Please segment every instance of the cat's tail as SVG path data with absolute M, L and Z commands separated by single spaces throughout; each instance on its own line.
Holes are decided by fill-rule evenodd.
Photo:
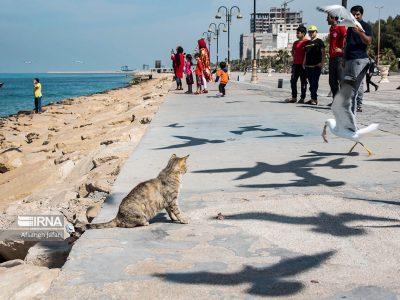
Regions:
M 118 226 L 118 222 L 117 218 L 115 218 L 111 220 L 112 221 L 101 223 L 91 223 L 86 225 L 86 229 L 96 229 L 109 228 L 113 228 Z

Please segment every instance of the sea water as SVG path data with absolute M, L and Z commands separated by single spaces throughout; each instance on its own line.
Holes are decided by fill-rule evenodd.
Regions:
M 62 99 L 92 94 L 115 88 L 126 86 L 133 78 L 124 74 L 25 74 L 12 74 L 0 73 L 0 82 L 5 83 L 0 89 L 0 116 L 8 116 L 22 110 L 30 110 L 34 109 L 33 87 L 33 78 L 39 78 L 42 85 L 42 106 Z

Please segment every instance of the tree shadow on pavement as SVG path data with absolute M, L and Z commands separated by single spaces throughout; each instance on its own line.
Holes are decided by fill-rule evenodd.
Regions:
M 183 284 L 222 286 L 234 286 L 248 283 L 252 286 L 245 291 L 250 295 L 265 296 L 284 296 L 293 295 L 304 289 L 305 285 L 301 282 L 290 278 L 302 273 L 318 267 L 335 254 L 335 251 L 329 251 L 311 255 L 306 255 L 288 259 L 284 259 L 279 262 L 268 267 L 261 268 L 245 265 L 242 270 L 234 273 L 200 272 L 187 272 L 175 273 L 153 274 L 153 276 L 160 278 L 166 281 Z
M 264 132 L 277 131 L 277 129 L 273 128 L 259 128 L 263 125 L 253 125 L 251 126 L 243 126 L 239 127 L 238 126 L 239 130 L 229 131 L 232 133 L 238 135 L 242 135 L 243 133 L 257 131 Z
M 311 158 L 299 159 L 282 164 L 274 165 L 262 162 L 256 162 L 256 165 L 252 167 L 232 168 L 214 169 L 194 171 L 193 173 L 208 173 L 212 174 L 217 173 L 243 173 L 233 180 L 241 180 L 256 177 L 265 173 L 281 174 L 282 173 L 291 173 L 301 178 L 285 183 L 254 184 L 240 185 L 238 187 L 257 188 L 266 188 L 289 187 L 300 187 L 324 185 L 332 187 L 345 185 L 346 183 L 342 181 L 333 181 L 325 177 L 316 175 L 312 173 L 314 168 L 322 167 L 326 167 L 334 169 L 349 169 L 356 168 L 356 165 L 343 165 L 344 158 L 335 159 L 323 164 L 315 164 L 324 157 L 313 157 Z
M 155 150 L 168 149 L 180 148 L 197 146 L 207 144 L 212 144 L 223 143 L 226 141 L 222 140 L 212 140 L 208 139 L 198 138 L 187 136 L 173 136 L 181 140 L 185 140 L 187 142 L 180 144 L 176 144 L 164 147 L 158 148 L 153 149 Z
M 322 234 L 326 234 L 339 237 L 346 237 L 366 234 L 366 232 L 363 228 L 357 227 L 350 227 L 346 224 L 355 221 L 372 221 L 393 222 L 400 221 L 396 219 L 351 213 L 342 213 L 334 215 L 324 213 L 320 213 L 316 216 L 289 216 L 264 212 L 250 212 L 248 213 L 243 213 L 231 215 L 226 215 L 224 216 L 226 220 L 260 220 L 286 224 L 303 225 L 309 225 L 314 227 L 310 230 Z

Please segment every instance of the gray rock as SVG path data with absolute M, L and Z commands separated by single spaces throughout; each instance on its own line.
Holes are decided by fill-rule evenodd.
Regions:
M 35 245 L 29 249 L 28 253 L 25 259 L 26 262 L 37 266 L 42 266 L 50 268 L 59 268 L 63 266 L 67 258 L 72 247 L 68 242 L 64 241 L 51 241 L 47 242 L 40 242 Z
M 26 299 L 38 299 L 37 297 L 44 294 L 49 288 L 52 281 L 59 275 L 60 269 L 53 269 L 49 270 L 48 268 L 35 266 L 27 264 L 22 264 L 11 268 L 6 268 L 0 269 L 0 299 L 17 299 L 21 300 Z
M 19 259 L 15 259 L 15 260 L 6 261 L 6 262 L 0 264 L 0 269 L 1 267 L 6 268 L 10 268 L 15 266 L 20 265 L 25 263 L 24 260 Z

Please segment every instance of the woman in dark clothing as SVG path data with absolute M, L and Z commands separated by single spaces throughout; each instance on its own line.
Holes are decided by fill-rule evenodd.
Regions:
M 375 61 L 371 58 L 370 59 L 370 65 L 367 71 L 366 75 L 366 79 L 367 89 L 365 92 L 366 93 L 370 92 L 370 84 L 375 87 L 375 91 L 377 91 L 379 87 L 378 85 L 373 82 L 372 81 L 371 79 L 375 72 L 376 66 L 376 65 Z

